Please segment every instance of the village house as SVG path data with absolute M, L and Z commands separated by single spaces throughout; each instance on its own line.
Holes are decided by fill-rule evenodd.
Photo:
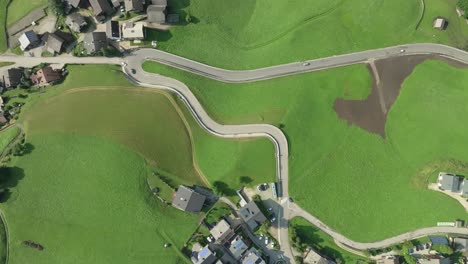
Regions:
M 4 125 L 4 124 L 8 123 L 8 121 L 4 115 L 3 112 L 0 112 L 0 125 Z
M 425 255 L 420 258 L 417 259 L 417 263 L 420 264 L 451 264 L 450 258 L 445 258 L 441 256 L 437 255 Z
M 247 246 L 240 236 L 236 236 L 231 242 L 230 245 L 229 250 L 236 260 L 239 260 L 243 254 L 248 248 Z
M 93 10 L 94 14 L 99 21 L 102 21 L 107 16 L 113 13 L 113 9 L 107 0 L 89 0 L 90 4 Z
M 464 238 L 458 237 L 453 239 L 453 248 L 454 248 L 456 252 L 460 252 L 463 256 L 468 256 L 468 238 Z
M 231 229 L 230 225 L 226 220 L 222 219 L 210 230 L 210 233 L 216 241 L 222 241 L 228 239 L 230 239 L 234 234 L 233 230 Z
M 83 6 L 87 3 L 84 3 L 88 1 L 84 0 L 68 0 L 68 4 L 72 7 L 74 8 L 78 8 Z
M 246 224 L 253 230 L 263 223 L 267 220 L 266 218 L 260 210 L 255 201 L 250 201 L 243 207 L 239 210 L 239 214 Z
M 73 13 L 69 15 L 66 18 L 65 22 L 68 27 L 73 31 L 79 33 L 87 26 L 87 22 L 86 22 L 85 18 L 78 13 Z
M 123 39 L 128 40 L 141 40 L 145 38 L 144 31 L 144 27 L 142 23 L 125 22 L 122 26 L 122 35 Z
M 148 22 L 156 23 L 160 23 L 161 24 L 166 22 L 166 17 L 165 12 L 167 5 L 167 1 L 165 0 L 151 0 L 152 4 L 147 7 L 147 12 Z
M 121 35 L 120 26 L 118 21 L 113 21 L 111 20 L 106 23 L 106 35 L 108 39 L 115 40 L 119 40 L 121 39 Z
M 261 255 L 256 249 L 252 247 L 246 252 L 242 258 L 242 264 L 266 264 L 265 260 L 263 259 Z
M 84 47 L 87 53 L 90 54 L 94 54 L 102 49 L 107 47 L 108 44 L 107 37 L 105 32 L 92 32 L 86 34 L 83 41 Z
M 140 0 L 124 0 L 125 10 L 127 11 L 142 12 L 144 9 L 143 2 Z
M 206 197 L 196 192 L 190 188 L 183 185 L 180 185 L 178 189 L 173 198 L 172 205 L 177 208 L 186 212 L 196 213 L 200 212 L 204 204 Z
M 60 53 L 64 44 L 64 40 L 60 37 L 57 35 L 53 33 L 45 33 L 42 39 L 45 44 L 44 50 L 52 54 L 56 54 Z
M 23 70 L 18 68 L 11 68 L 6 71 L 4 76 L 3 77 L 3 84 L 6 89 L 12 89 L 17 87 L 20 83 L 23 76 Z
M 192 258 L 191 256 L 192 263 L 197 264 L 211 264 L 215 263 L 217 259 L 213 252 L 209 249 L 208 245 L 202 248 L 201 247 L 197 242 L 192 248 Z
M 440 30 L 444 30 L 446 26 L 447 21 L 443 18 L 439 17 L 435 19 L 434 19 L 433 23 L 433 27 L 436 29 Z
M 25 51 L 39 44 L 40 42 L 40 40 L 38 36 L 34 31 L 30 30 L 22 34 L 18 39 L 18 42 L 19 40 L 21 50 Z
M 304 264 L 334 264 L 334 262 L 322 256 L 311 248 L 309 246 L 307 254 L 304 258 L 303 261 Z
M 47 66 L 41 69 L 40 69 L 35 73 L 31 74 L 30 79 L 32 83 L 37 85 L 40 86 L 44 86 L 55 83 L 56 82 L 62 79 L 62 74 L 60 70 L 55 70 L 50 67 L 51 66 Z
M 398 256 L 381 256 L 383 257 L 377 260 L 377 264 L 400 264 Z
M 440 172 L 438 178 L 438 185 L 441 190 L 445 190 L 453 192 L 458 192 L 460 191 L 461 177 L 458 176 L 453 174 L 449 174 L 444 172 Z

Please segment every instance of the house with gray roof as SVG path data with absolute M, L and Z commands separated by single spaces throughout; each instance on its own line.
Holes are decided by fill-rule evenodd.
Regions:
M 84 0 L 68 0 L 68 4 L 74 8 L 84 7 L 82 6 L 84 6 L 86 1 Z
M 468 256 L 468 238 L 467 238 L 458 237 L 453 239 L 453 247 L 456 252 L 461 252 L 464 256 Z
M 88 54 L 93 54 L 97 52 L 106 47 L 107 47 L 108 43 L 107 39 L 106 34 L 105 32 L 92 32 L 86 34 L 83 41 L 85 50 L 86 50 Z
M 72 13 L 66 17 L 65 23 L 72 31 L 80 33 L 87 25 L 87 23 L 84 17 L 78 13 Z
M 234 235 L 234 233 L 230 226 L 230 225 L 226 220 L 222 219 L 209 231 L 215 240 L 216 241 L 221 241 L 227 239 L 228 239 Z
M 23 76 L 23 70 L 18 68 L 9 68 L 5 73 L 3 77 L 3 84 L 6 89 L 10 89 L 15 88 L 19 85 Z
M 106 24 L 106 37 L 112 40 L 117 40 L 121 39 L 121 32 L 120 25 L 118 21 L 109 20 Z
M 201 246 L 197 245 L 194 245 L 192 249 L 192 258 L 191 256 L 192 263 L 197 264 L 211 264 L 215 263 L 217 259 L 213 252 L 209 249 L 208 245 L 200 249 L 196 248 Z
M 34 31 L 30 30 L 22 34 L 18 39 L 18 40 L 20 44 L 20 48 L 24 51 L 33 47 L 40 43 L 40 40 L 38 36 Z
M 460 194 L 463 196 L 467 196 L 468 198 L 468 181 L 465 177 L 465 180 L 464 178 L 460 185 Z
M 263 259 L 261 255 L 256 249 L 252 247 L 252 248 L 247 251 L 242 258 L 242 264 L 266 264 L 265 260 Z
M 53 54 L 57 54 L 60 53 L 64 44 L 64 40 L 60 37 L 57 35 L 53 33 L 47 33 L 45 34 L 44 35 L 43 40 L 45 43 L 45 47 L 44 49 L 48 52 Z
M 229 249 L 232 254 L 236 260 L 239 260 L 243 254 L 248 248 L 245 242 L 244 242 L 240 236 L 236 236 L 235 239 L 234 239 L 231 241 Z
M 458 192 L 460 191 L 461 179 L 459 176 L 442 172 L 440 172 L 438 178 L 438 183 L 439 189 L 454 192 Z
M 184 185 L 180 185 L 172 201 L 172 205 L 177 208 L 184 211 L 194 213 L 199 213 L 203 207 L 206 197 L 196 192 L 190 188 Z
M 241 217 L 248 226 L 253 230 L 267 220 L 266 218 L 260 210 L 255 201 L 251 201 L 248 203 L 238 211 Z
M 112 14 L 113 10 L 113 9 L 110 4 L 107 0 L 90 0 L 90 4 L 96 17 L 101 16 L 106 16 Z
M 142 12 L 144 9 L 143 2 L 140 0 L 124 0 L 125 10 L 127 11 Z
M 147 9 L 147 16 L 148 22 L 157 23 L 165 23 L 166 21 L 166 16 L 165 12 L 167 4 L 166 4 L 163 2 L 155 2 L 158 4 L 153 4 L 148 6 Z

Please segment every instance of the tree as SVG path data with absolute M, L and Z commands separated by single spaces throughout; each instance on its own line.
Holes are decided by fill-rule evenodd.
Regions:
M 65 8 L 64 4 L 62 0 L 49 0 L 48 4 L 49 8 L 52 12 L 54 14 L 58 16 L 63 16 L 65 13 Z
M 468 0 L 460 0 L 457 2 L 457 6 L 464 11 L 465 14 L 464 15 L 465 18 L 468 18 Z
M 224 183 L 219 181 L 215 181 L 214 183 L 213 181 L 212 189 L 215 194 L 219 196 L 223 196 L 224 194 Z

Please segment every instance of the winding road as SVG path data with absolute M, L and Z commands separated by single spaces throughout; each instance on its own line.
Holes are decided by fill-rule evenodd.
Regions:
M 297 204 L 289 202 L 288 173 L 288 141 L 280 129 L 271 125 L 263 124 L 235 125 L 222 125 L 211 119 L 200 103 L 187 86 L 183 83 L 174 79 L 155 74 L 146 73 L 142 68 L 142 62 L 149 60 L 154 61 L 223 82 L 237 83 L 258 81 L 267 79 L 361 63 L 366 63 L 370 60 L 382 59 L 395 56 L 403 56 L 421 54 L 434 54 L 468 64 L 468 53 L 458 49 L 440 44 L 420 43 L 415 43 L 346 54 L 324 58 L 304 61 L 251 70 L 234 71 L 214 67 L 161 51 L 152 49 L 140 49 L 122 58 L 105 58 L 101 57 L 85 58 L 70 57 L 66 56 L 41 58 L 35 58 L 7 55 L 0 56 L 0 61 L 9 61 L 25 67 L 33 66 L 43 62 L 48 63 L 71 64 L 114 64 L 121 65 L 129 80 L 140 86 L 167 90 L 173 92 L 185 103 L 199 125 L 212 134 L 224 138 L 240 138 L 267 137 L 274 143 L 277 168 L 277 176 L 280 189 L 280 203 L 282 207 L 282 214 L 279 218 L 279 242 L 285 258 L 293 261 L 293 256 L 288 237 L 288 223 L 291 218 L 297 216 L 303 217 L 343 245 L 352 249 L 361 250 L 385 247 L 407 240 L 438 233 L 448 233 L 464 235 L 468 235 L 468 228 L 438 227 L 423 228 L 376 242 L 362 243 L 354 241 L 338 233 L 312 215 L 300 208 Z

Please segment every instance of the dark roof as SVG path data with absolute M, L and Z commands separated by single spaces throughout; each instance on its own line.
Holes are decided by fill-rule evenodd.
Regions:
M 64 32 L 65 31 L 56 30 L 53 34 L 57 35 L 59 37 L 64 40 L 64 43 L 73 43 L 71 42 L 75 41 L 75 37 L 70 33 Z
M 430 239 L 432 244 L 437 244 L 448 245 L 448 241 L 447 237 L 441 236 L 429 236 L 429 240 Z
M 73 13 L 69 15 L 68 15 L 65 21 L 66 25 L 72 30 L 76 32 L 80 32 L 82 28 L 83 27 L 87 25 L 85 18 L 78 13 Z
M 184 211 L 196 213 L 199 212 L 202 208 L 206 197 L 200 194 L 195 192 L 191 189 L 183 185 L 181 185 L 178 189 L 172 202 L 173 206 L 174 206 Z
M 441 188 L 445 190 L 449 190 L 453 192 L 458 192 L 460 188 L 460 177 L 457 176 L 452 174 L 443 174 L 442 177 L 441 184 Z
M 167 0 L 151 0 L 152 5 L 158 5 L 166 7 L 167 5 Z
M 111 6 L 107 0 L 90 0 L 90 3 L 93 9 L 95 16 L 98 16 L 103 14 L 107 15 L 111 14 L 113 10 Z
M 106 34 L 108 38 L 113 39 L 119 39 L 120 37 L 120 29 L 119 22 L 117 21 L 108 21 L 106 24 Z
M 13 88 L 17 86 L 20 82 L 23 75 L 23 70 L 22 70 L 18 68 L 11 68 L 7 70 L 5 76 L 5 82 L 4 84 L 6 88 Z
M 142 1 L 140 0 L 125 0 L 125 3 L 124 1 L 126 11 L 143 11 L 144 7 Z
M 106 33 L 104 32 L 93 32 L 85 35 L 83 42 L 84 44 L 84 48 L 86 49 L 87 53 L 92 54 L 102 49 L 103 48 L 107 47 L 107 40 Z
M 149 5 L 147 9 L 147 14 L 149 23 L 150 22 L 161 23 L 165 23 L 165 15 L 164 10 L 165 12 L 165 6 L 155 5 Z
M 468 250 L 468 238 L 454 238 L 454 247 L 456 251 L 463 252 L 467 252 Z
M 30 46 L 35 44 L 39 42 L 39 38 L 37 34 L 34 31 L 30 30 L 31 31 L 24 32 L 18 39 L 23 50 L 29 48 Z
M 53 33 L 46 33 L 43 38 L 46 45 L 45 47 L 48 52 L 53 53 L 60 53 L 61 50 L 64 43 L 64 40 L 60 37 L 57 35 Z
M 111 2 L 113 7 L 116 8 L 120 7 L 121 4 L 119 0 L 112 0 Z
M 255 201 L 251 201 L 248 203 L 238 211 L 242 219 L 248 224 L 251 229 L 253 229 L 267 220 L 266 218 L 260 210 Z
M 84 1 L 80 0 L 68 0 L 69 5 L 70 5 L 75 8 L 77 8 L 81 5 L 83 4 L 82 2 Z

